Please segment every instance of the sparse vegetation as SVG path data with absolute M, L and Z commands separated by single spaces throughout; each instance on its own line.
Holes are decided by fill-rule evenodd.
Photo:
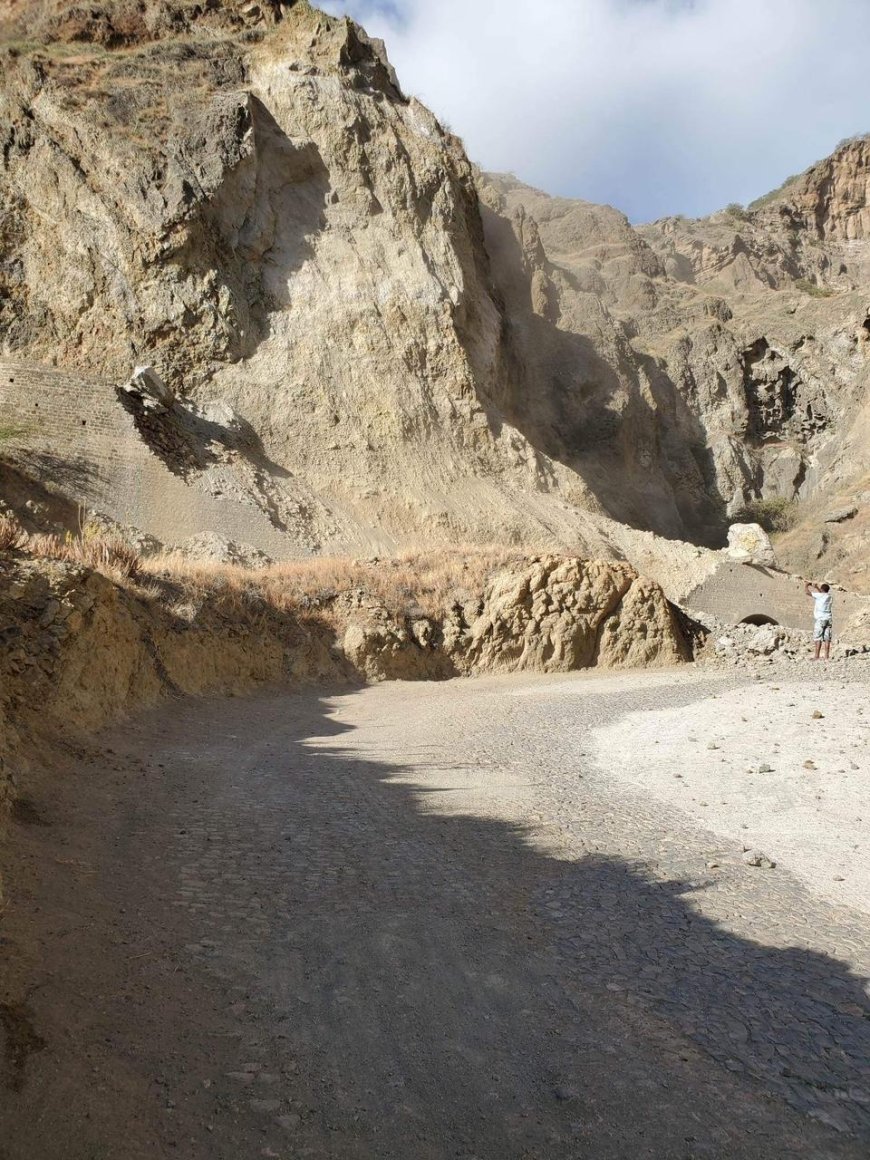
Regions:
M 793 184 L 798 181 L 804 174 L 793 174 L 786 178 L 784 182 L 776 188 L 750 202 L 747 208 L 751 211 L 757 210 L 779 199 L 782 194 Z
M 761 499 L 750 502 L 733 517 L 735 522 L 750 522 L 759 524 L 767 533 L 783 532 L 788 531 L 795 523 L 797 512 L 797 506 L 796 501 L 780 497 Z
M 527 552 L 490 548 L 463 547 L 435 552 L 408 552 L 393 558 L 354 559 L 342 557 L 317 557 L 277 563 L 255 571 L 238 565 L 192 560 L 175 552 L 143 559 L 133 546 L 86 523 L 78 535 L 27 534 L 15 518 L 0 517 L 0 550 L 23 550 L 34 556 L 86 566 L 120 584 L 134 586 L 142 597 L 165 600 L 167 585 L 175 591 L 176 602 L 193 605 L 218 592 L 224 609 L 247 621 L 257 606 L 285 612 L 301 609 L 325 611 L 339 599 L 366 597 L 394 612 L 427 615 L 442 611 L 452 600 L 467 601 L 481 592 L 488 576 L 499 569 L 529 558 Z
M 831 297 L 835 292 L 829 288 L 820 286 L 806 279 L 797 279 L 794 284 L 796 288 L 812 297 L 821 298 Z
M 836 147 L 835 152 L 857 142 L 866 140 L 870 135 L 867 133 L 858 133 L 845 137 L 839 141 Z
M 750 221 L 751 215 L 747 209 L 741 204 L 736 202 L 731 202 L 725 208 L 725 212 L 730 216 L 740 221 Z
M 79 536 L 37 535 L 29 536 L 21 546 L 34 555 L 43 558 L 60 560 L 85 566 L 99 572 L 118 582 L 134 581 L 139 577 L 141 569 L 141 558 L 138 552 L 121 538 L 94 534 L 86 529 Z
M 226 595 L 233 593 L 241 600 L 249 600 L 252 593 L 283 611 L 293 608 L 326 607 L 342 595 L 363 593 L 383 604 L 387 609 L 416 611 L 423 615 L 442 610 L 451 598 L 466 599 L 480 592 L 489 573 L 527 558 L 527 553 L 496 548 L 459 548 L 430 553 L 408 552 L 393 558 L 352 559 L 341 557 L 319 557 L 280 562 L 255 572 L 235 565 L 196 561 L 174 554 L 152 557 L 141 561 L 141 576 L 175 581 L 203 592 L 219 587 Z
M 18 550 L 26 544 L 28 537 L 20 523 L 13 517 L 5 515 L 0 515 L 0 551 L 9 551 Z

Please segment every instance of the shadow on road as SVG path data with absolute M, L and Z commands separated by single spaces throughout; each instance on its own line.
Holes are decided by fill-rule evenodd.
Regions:
M 133 909 L 128 930 L 164 940 L 161 961 L 120 962 L 108 927 L 97 922 L 85 933 L 92 971 L 66 963 L 64 945 L 48 939 L 41 971 L 64 971 L 69 988 L 99 988 L 103 1004 L 113 970 L 140 1005 L 136 1021 L 124 1020 L 124 1002 L 114 1001 L 118 1026 L 112 1050 L 129 1059 L 181 1058 L 196 1115 L 210 1115 L 216 1127 L 208 1137 L 191 1121 L 186 1156 L 293 1155 L 328 1158 L 515 1158 L 860 1157 L 870 1141 L 870 1008 L 862 980 L 834 958 L 793 948 L 774 949 L 738 938 L 696 913 L 684 882 L 655 882 L 639 868 L 614 860 L 563 861 L 540 851 L 530 830 L 485 818 L 433 812 L 438 800 L 405 781 L 415 769 L 368 759 L 333 739 L 346 731 L 324 697 L 302 696 L 181 705 L 177 713 L 139 723 L 124 745 L 147 739 L 152 750 L 147 794 L 139 775 L 120 779 L 117 798 L 96 809 L 83 778 L 70 828 L 92 827 L 99 871 L 79 889 L 99 891 L 112 914 Z M 30 1062 L 34 1081 L 15 1097 L 19 1115 L 40 1099 L 44 1122 L 50 1122 L 52 1039 L 34 1014 L 48 1046 Z M 205 1006 L 219 1005 L 234 1021 L 223 1042 L 239 1059 L 215 1079 Z M 184 990 L 182 1014 L 166 1020 L 174 988 Z M 140 1110 L 150 1131 L 164 1146 L 168 1129 Z M 46 865 L 40 892 L 63 889 Z M 24 1116 L 9 1160 L 24 1156 Z M 37 1139 L 44 1160 L 70 1155 Z M 130 1112 L 116 1090 L 118 1123 Z M 166 960 L 189 964 L 177 974 L 165 971 Z

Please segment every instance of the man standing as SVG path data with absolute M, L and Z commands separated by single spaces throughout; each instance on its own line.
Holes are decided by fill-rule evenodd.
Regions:
M 818 661 L 823 643 L 825 648 L 825 659 L 829 661 L 830 655 L 832 632 L 832 607 L 833 599 L 828 583 L 817 585 L 807 581 L 805 585 L 805 592 L 814 600 L 814 630 L 813 637 L 815 650 L 813 659 Z

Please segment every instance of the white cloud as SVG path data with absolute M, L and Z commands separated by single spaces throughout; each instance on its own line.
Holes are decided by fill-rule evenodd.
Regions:
M 870 129 L 870 4 L 862 0 L 584 0 L 330 0 L 322 7 L 354 16 L 373 35 L 382 36 L 405 89 L 416 94 L 464 138 L 471 158 L 488 169 L 513 171 L 522 179 L 551 192 L 612 203 L 639 221 L 671 213 L 702 214 L 733 201 L 748 202 L 832 150 L 840 138 Z

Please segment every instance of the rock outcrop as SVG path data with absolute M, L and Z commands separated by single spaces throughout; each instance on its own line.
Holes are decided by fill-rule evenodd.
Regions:
M 419 102 L 404 94 L 381 45 L 350 21 L 321 14 L 306 3 L 98 0 L 86 6 L 14 0 L 4 19 L 0 49 L 0 355 L 27 367 L 50 363 L 111 389 L 128 381 L 132 367 L 150 366 L 157 379 L 123 394 L 144 440 L 185 486 L 165 489 L 184 516 L 184 536 L 217 532 L 274 556 L 391 550 L 401 544 L 497 541 L 632 557 L 632 543 L 604 519 L 719 547 L 730 523 L 764 499 L 798 500 L 809 513 L 848 500 L 870 468 L 868 138 L 855 139 L 760 203 L 691 222 L 675 218 L 635 228 L 615 209 L 546 196 L 509 178 L 476 173 L 458 140 Z M 856 532 L 834 524 L 818 542 L 823 567 L 858 571 L 860 549 L 839 544 Z M 72 499 L 128 522 L 103 496 L 77 493 L 107 472 L 89 465 L 85 446 L 81 468 L 62 477 Z M 27 432 L 33 415 L 8 374 L 0 385 L 0 418 Z M 31 447 L 36 479 L 61 468 L 56 447 Z M 130 466 L 120 453 L 110 462 L 107 495 L 129 484 Z M 148 526 L 147 508 L 138 526 L 168 543 L 167 527 Z M 202 524 L 224 512 L 233 528 Z
M 868 470 L 866 391 L 870 337 L 866 289 L 870 276 L 870 235 L 867 231 L 870 138 L 858 138 L 753 208 L 734 207 L 702 220 L 669 219 L 635 229 L 613 209 L 548 196 L 507 177 L 487 175 L 482 178 L 485 220 L 496 273 L 509 303 L 518 297 L 520 282 L 507 268 L 511 245 L 547 284 L 546 309 L 560 331 L 585 336 L 628 401 L 648 400 L 648 414 L 632 428 L 630 405 L 623 415 L 622 433 L 632 439 L 639 464 L 660 457 L 684 483 L 679 492 L 681 535 L 721 543 L 728 520 L 766 499 L 810 501 L 814 496 L 830 496 Z M 554 363 L 559 351 L 540 325 L 519 337 L 541 398 L 555 400 L 569 367 L 582 365 L 579 356 Z M 652 485 L 647 502 L 662 511 L 663 497 Z M 565 406 L 580 407 L 578 390 Z M 643 440 L 656 439 L 655 451 Z
M 397 617 L 381 607 L 355 610 L 343 634 L 343 649 L 355 667 L 369 679 L 434 677 L 520 671 L 563 672 L 594 666 L 611 667 L 668 665 L 690 659 L 690 649 L 674 610 L 657 584 L 642 578 L 629 565 L 547 556 L 522 566 L 506 568 L 489 577 L 481 594 L 452 602 L 437 616 Z
M 208 584 L 151 575 L 147 590 L 117 583 L 80 565 L 2 552 L 0 568 L 0 821 L 14 796 L 17 767 L 35 738 L 83 737 L 119 715 L 142 708 L 170 694 L 237 693 L 265 683 L 308 683 L 395 679 L 436 679 L 466 674 L 520 671 L 565 671 L 589 666 L 668 665 L 690 658 L 689 644 L 673 609 L 656 583 L 642 579 L 629 566 L 550 556 L 495 571 L 479 591 L 447 594 L 441 606 L 427 613 L 385 601 L 363 590 L 333 591 L 316 600 L 294 601 L 257 581 L 256 572 L 240 591 L 218 577 Z

